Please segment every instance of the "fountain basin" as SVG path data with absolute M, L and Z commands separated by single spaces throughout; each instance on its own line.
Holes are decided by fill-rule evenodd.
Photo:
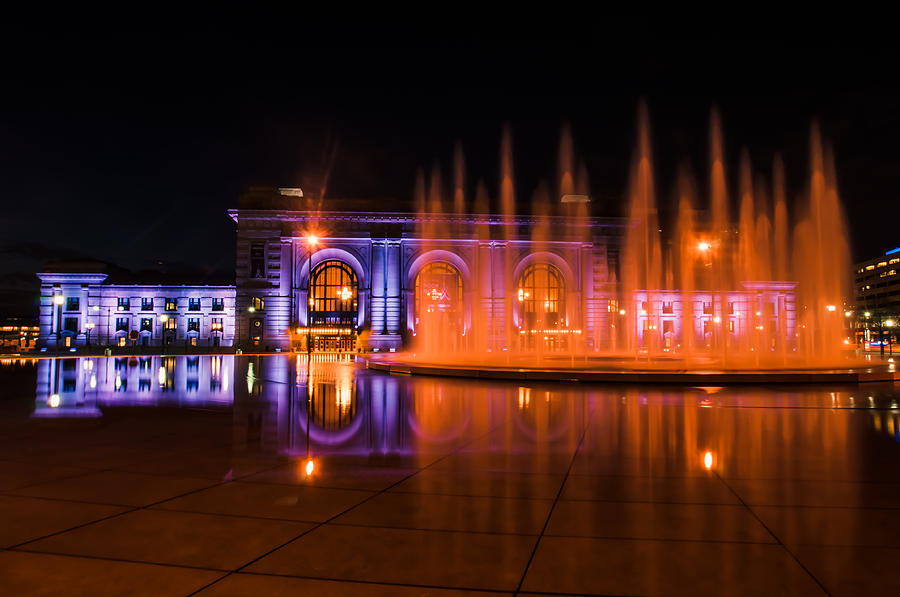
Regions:
M 434 363 L 404 358 L 399 355 L 391 358 L 375 357 L 368 358 L 366 362 L 369 369 L 396 374 L 505 380 L 604 383 L 627 384 L 631 383 L 681 385 L 790 384 L 819 384 L 823 383 L 852 384 L 879 382 L 900 382 L 900 373 L 888 363 L 858 367 L 827 368 L 765 369 L 658 369 L 630 367 L 593 368 L 589 366 L 581 367 L 549 367 L 491 366 L 472 363 Z

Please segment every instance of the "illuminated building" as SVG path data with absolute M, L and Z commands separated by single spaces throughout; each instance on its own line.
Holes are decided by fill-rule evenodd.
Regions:
M 234 286 L 127 284 L 106 284 L 106 273 L 41 272 L 36 275 L 41 279 L 40 298 L 40 325 L 39 346 L 59 349 L 88 345 L 119 346 L 228 347 L 233 345 L 234 331 Z
M 619 260 L 627 219 L 586 216 L 582 201 L 562 200 L 549 215 L 499 215 L 488 213 L 432 213 L 412 210 L 400 203 L 306 198 L 300 189 L 250 188 L 228 214 L 237 225 L 235 285 L 227 286 L 108 284 L 104 273 L 41 272 L 40 345 L 53 349 L 90 344 L 129 346 L 239 347 L 245 350 L 306 350 L 307 337 L 315 352 L 393 351 L 418 344 L 420 348 L 453 352 L 557 350 L 601 351 L 625 349 L 671 351 L 733 344 L 748 349 L 789 350 L 797 328 L 793 282 L 743 281 L 733 289 L 703 290 L 700 281 L 696 290 L 623 290 Z M 701 268 L 722 251 L 706 241 L 700 243 Z
M 861 346 L 878 347 L 882 341 L 893 344 L 900 322 L 900 248 L 897 247 L 880 256 L 858 263 L 854 265 L 854 311 L 849 312 L 848 318 L 855 329 L 856 343 Z

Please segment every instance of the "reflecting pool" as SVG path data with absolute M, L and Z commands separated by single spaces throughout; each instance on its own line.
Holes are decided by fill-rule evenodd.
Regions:
M 285 356 L 153 356 L 12 360 L 1 364 L 0 515 L 0 561 L 15 594 L 28 594 L 50 584 L 98 595 L 140 586 L 149 594 L 234 594 L 300 591 L 340 594 L 420 594 L 423 588 L 566 594 L 867 594 L 900 590 L 893 568 L 900 553 L 900 391 L 897 385 L 748 387 L 607 386 L 570 383 L 515 383 L 387 375 L 372 371 L 352 358 Z

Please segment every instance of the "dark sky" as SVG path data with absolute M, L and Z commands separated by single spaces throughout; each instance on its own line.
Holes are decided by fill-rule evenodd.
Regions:
M 171 33 L 159 28 L 128 26 L 8 32 L 0 43 L 5 58 L 0 99 L 0 189 L 3 205 L 4 274 L 67 251 L 138 269 L 160 260 L 227 272 L 233 268 L 233 225 L 224 213 L 247 184 L 302 185 L 335 148 L 329 196 L 410 197 L 416 170 L 440 161 L 448 178 L 453 142 L 462 141 L 471 184 L 480 176 L 495 195 L 500 131 L 505 121 L 513 128 L 518 197 L 526 202 L 540 179 L 553 180 L 561 122 L 570 121 L 578 154 L 586 162 L 598 211 L 618 214 L 633 145 L 636 108 L 641 97 L 649 104 L 660 202 L 669 200 L 676 168 L 685 161 L 705 188 L 709 110 L 718 104 L 722 115 L 732 182 L 741 146 L 749 149 L 757 171 L 768 176 L 774 151 L 784 154 L 790 188 L 798 194 L 806 181 L 809 123 L 816 117 L 836 150 L 840 192 L 847 208 L 855 259 L 866 258 L 899 244 L 897 187 L 900 183 L 900 86 L 895 49 L 842 41 L 765 40 L 726 36 L 704 39 L 639 32 L 626 21 L 605 21 L 591 35 L 551 36 L 472 31 L 423 37 L 420 30 L 388 30 L 362 23 L 308 27 L 300 34 L 288 27 L 196 28 Z

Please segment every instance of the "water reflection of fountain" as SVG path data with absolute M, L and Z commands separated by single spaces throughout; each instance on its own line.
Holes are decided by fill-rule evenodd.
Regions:
M 706 367 L 765 369 L 805 366 L 832 366 L 844 362 L 842 299 L 847 289 L 848 243 L 831 154 L 814 125 L 810 134 L 809 185 L 790 221 L 783 163 L 776 157 L 772 171 L 772 186 L 755 173 L 747 151 L 740 155 L 736 194 L 729 194 L 723 136 L 717 112 L 710 119 L 710 156 L 707 201 L 702 201 L 689 173 L 683 167 L 678 177 L 674 217 L 665 217 L 657 205 L 648 110 L 643 104 L 638 111 L 637 140 L 627 196 L 628 224 L 617 261 L 610 260 L 614 270 L 597 280 L 600 263 L 588 261 L 584 249 L 593 247 L 591 203 L 576 199 L 588 195 L 586 169 L 577 163 L 571 129 L 564 127 L 559 141 L 556 199 L 546 184 L 539 185 L 532 198 L 531 215 L 525 219 L 517 209 L 512 136 L 508 125 L 501 134 L 497 209 L 493 210 L 481 184 L 472 210 L 466 210 L 465 171 L 461 147 L 455 147 L 452 192 L 445 194 L 438 166 L 433 167 L 428 186 L 423 175 L 417 184 L 422 253 L 438 260 L 453 251 L 477 266 L 478 276 L 468 281 L 456 300 L 469 306 L 450 310 L 435 297 L 436 308 L 417 311 L 413 349 L 423 361 L 533 364 L 550 359 L 554 367 L 565 364 L 558 357 L 602 359 L 606 365 L 688 368 Z M 450 285 L 427 279 L 430 295 L 444 300 Z M 523 284 L 527 265 L 537 266 L 541 282 L 533 288 Z M 466 222 L 466 211 L 495 213 Z M 555 270 L 562 282 L 547 282 Z M 734 197 L 737 210 L 728 207 Z

